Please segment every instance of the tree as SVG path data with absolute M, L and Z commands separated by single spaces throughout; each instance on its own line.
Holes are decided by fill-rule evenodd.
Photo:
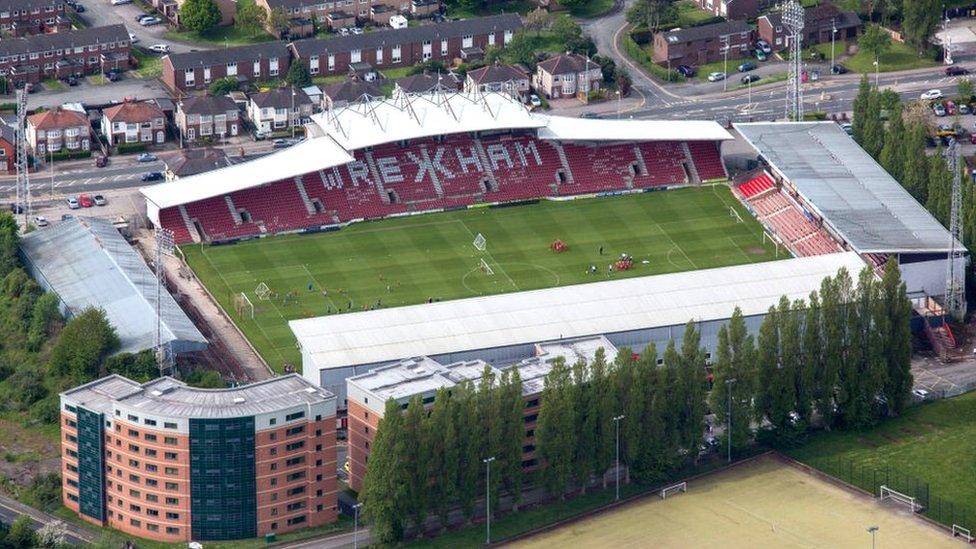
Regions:
M 721 327 L 718 334 L 717 359 L 713 366 L 714 384 L 711 394 L 710 406 L 719 422 L 726 425 L 731 424 L 731 431 L 724 435 L 731 438 L 731 444 L 734 449 L 742 448 L 747 445 L 751 436 L 752 406 L 751 402 L 754 392 L 754 371 L 755 351 L 753 338 L 749 335 L 740 309 L 736 307 L 729 322 Z
M 677 15 L 677 11 L 674 0 L 637 0 L 628 10 L 626 17 L 628 22 L 638 26 L 643 26 L 652 31 L 657 31 L 665 23 L 676 19 Z
M 533 71 L 535 67 L 535 52 L 530 39 L 524 31 L 518 31 L 514 35 L 509 43 L 502 51 L 502 56 L 508 63 L 517 64 L 522 64 Z
M 583 33 L 581 26 L 568 16 L 555 17 L 551 30 L 560 43 L 567 45 L 581 37 Z
M 267 11 L 253 2 L 238 2 L 235 17 L 234 25 L 245 32 L 255 34 L 266 28 L 268 17 Z
M 310 86 L 312 83 L 312 78 L 308 67 L 304 62 L 297 60 L 290 65 L 286 78 L 287 83 L 294 88 L 304 88 Z
M 213 81 L 209 86 L 208 89 L 211 95 L 218 96 L 225 95 L 231 92 L 239 90 L 239 82 L 233 77 L 225 77 Z
M 19 229 L 16 221 L 11 213 L 5 211 L 0 213 L 0 278 L 6 277 L 10 272 L 19 267 L 18 251 Z
M 943 150 L 940 146 L 935 154 L 928 158 L 928 185 L 925 206 L 944 226 L 948 226 L 951 203 L 951 189 L 953 176 L 946 164 L 946 160 L 943 154 Z
M 551 371 L 546 377 L 541 400 L 542 405 L 538 416 L 536 431 L 537 450 L 542 466 L 542 479 L 548 493 L 559 495 L 562 500 L 571 476 L 575 446 L 573 432 L 575 428 L 573 411 L 577 403 L 570 402 L 569 384 L 571 383 L 571 373 L 564 360 L 560 357 L 554 360 Z
M 884 140 L 884 145 L 881 150 L 879 162 L 892 177 L 899 182 L 903 181 L 903 171 L 905 162 L 902 155 L 907 137 L 907 132 L 904 123 L 900 103 L 894 109 L 890 110 L 890 120 Z
M 621 67 L 617 67 L 614 76 L 618 89 L 623 96 L 628 96 L 632 86 L 632 80 L 628 71 Z
M 908 126 L 901 154 L 903 161 L 902 177 L 901 181 L 906 190 L 921 204 L 926 204 L 928 197 L 929 171 L 929 160 L 925 153 L 926 139 L 926 127 L 921 123 L 916 123 Z
M 521 497 L 523 476 L 522 465 L 523 444 L 525 439 L 524 420 L 524 411 L 527 405 L 523 397 L 523 387 L 518 367 L 513 367 L 503 371 L 501 389 L 500 412 L 502 416 L 502 435 L 501 439 L 502 447 L 500 451 L 502 471 L 502 480 L 512 499 L 512 510 L 517 512 Z
M 545 30 L 552 26 L 553 22 L 552 15 L 546 10 L 540 7 L 538 7 L 526 15 L 524 23 L 524 28 L 535 31 L 537 36 L 541 33 L 542 30 Z
M 886 264 L 884 273 L 880 285 L 879 322 L 881 326 L 880 336 L 887 375 L 884 390 L 890 413 L 894 415 L 900 414 L 911 400 L 911 389 L 913 385 L 913 379 L 911 371 L 911 332 L 910 323 L 912 308 L 907 296 L 906 286 L 901 279 L 897 259 L 891 255 Z
M 427 490 L 429 482 L 427 460 L 430 454 L 428 449 L 427 416 L 422 396 L 418 394 L 410 399 L 402 424 L 402 435 L 397 442 L 403 446 L 398 453 L 401 459 L 399 465 L 404 483 L 403 488 L 405 492 L 403 502 L 418 536 L 422 538 L 427 510 L 428 495 Z
M 881 107 L 880 94 L 875 90 L 871 90 L 868 96 L 867 103 L 867 107 L 862 127 L 862 138 L 861 145 L 873 158 L 877 159 L 880 155 L 884 142 L 885 136 L 884 123 L 881 117 Z
M 862 34 L 858 39 L 858 44 L 859 48 L 867 52 L 877 61 L 891 48 L 891 36 L 883 29 L 878 25 L 872 25 L 867 26 Z
M 967 78 L 957 81 L 957 92 L 959 101 L 964 102 L 969 102 L 971 97 L 974 95 L 974 86 L 972 80 Z
M 283 7 L 276 7 L 272 9 L 267 17 L 267 25 L 272 31 L 275 36 L 280 37 L 288 31 L 289 27 L 289 16 Z
M 188 385 L 199 388 L 226 388 L 227 384 L 218 372 L 213 370 L 209 370 L 197 369 L 190 373 L 185 380 Z
M 678 401 L 682 404 L 678 425 L 680 447 L 692 461 L 697 461 L 698 449 L 702 441 L 703 423 L 706 409 L 705 396 L 705 386 L 706 362 L 705 351 L 701 345 L 701 335 L 694 322 L 689 320 L 684 329 L 678 375 L 680 393 Z
M 103 360 L 119 347 L 119 339 L 102 309 L 89 308 L 83 311 L 68 322 L 62 331 L 57 343 L 53 349 L 49 363 L 50 370 L 59 375 L 72 378 L 80 383 L 99 377 L 103 373 L 101 367 Z
M 179 10 L 179 20 L 181 25 L 189 30 L 201 33 L 205 32 L 218 25 L 221 21 L 222 16 L 219 8 L 214 0 L 186 0 Z
M 485 364 L 478 387 L 476 398 L 478 424 L 483 433 L 480 439 L 480 451 L 478 461 L 479 465 L 484 458 L 494 457 L 497 461 L 500 457 L 502 446 L 502 437 L 503 431 L 499 391 L 496 390 L 496 377 L 493 369 Z M 488 487 L 491 493 L 492 510 L 497 510 L 500 499 L 498 496 L 501 484 L 500 475 L 496 474 L 490 476 L 490 483 Z M 482 466 L 479 470 L 483 482 L 485 473 Z M 495 463 L 491 466 L 497 472 L 499 463 Z M 479 486 L 485 486 L 482 481 Z
M 122 353 L 111 356 L 106 359 L 103 366 L 105 373 L 110 374 L 118 374 L 138 382 L 145 383 L 160 376 L 157 360 L 152 350 L 145 350 L 138 353 Z M 217 373 L 217 379 L 222 380 Z
M 5 541 L 5 545 L 13 549 L 32 549 L 37 547 L 37 537 L 33 529 L 32 519 L 27 515 L 20 515 L 12 524 L 7 533 Z
M 580 359 L 572 366 L 572 382 L 568 392 L 570 396 L 568 401 L 576 404 L 572 407 L 573 413 L 573 429 L 576 433 L 573 439 L 574 444 L 573 473 L 580 487 L 581 493 L 585 493 L 589 481 L 594 472 L 594 463 L 596 459 L 597 445 L 598 415 L 595 410 L 596 404 L 593 385 L 589 379 L 589 369 L 584 359 Z
M 768 310 L 760 327 L 756 345 L 756 365 L 758 378 L 763 382 L 757 386 L 758 391 L 754 402 L 756 419 L 761 424 L 765 419 L 775 427 L 780 427 L 774 405 L 776 398 L 776 392 L 782 389 L 777 381 L 779 365 L 779 330 L 778 311 L 772 305 Z
M 929 47 L 929 39 L 934 33 L 940 22 L 942 10 L 940 0 L 904 0 L 903 7 L 902 30 L 908 43 L 914 47 L 920 55 Z
M 455 483 L 455 493 L 466 520 L 470 521 L 473 516 L 475 502 L 479 488 L 478 480 L 480 476 L 483 456 L 480 455 L 481 445 L 482 428 L 478 420 L 474 390 L 470 382 L 466 382 L 454 387 L 452 397 L 455 403 L 454 410 L 454 420 L 456 427 L 458 454 L 457 479 Z
M 865 127 L 868 113 L 868 105 L 872 91 L 866 75 L 863 75 L 860 81 L 859 90 L 852 103 L 852 134 L 855 141 L 860 144 L 863 144 Z
M 613 419 L 621 410 L 615 396 L 615 390 L 612 377 L 615 372 L 614 368 L 608 363 L 604 348 L 598 348 L 589 366 L 591 391 L 592 398 L 589 409 L 595 417 L 595 448 L 591 470 L 600 475 L 612 466 L 614 458 L 615 428 Z
M 409 481 L 406 477 L 401 459 L 403 450 L 403 419 L 400 406 L 392 397 L 385 403 L 384 417 L 380 420 L 370 452 L 370 458 L 359 499 L 363 506 L 364 519 L 370 522 L 370 535 L 379 542 L 393 543 L 402 539 L 404 531 L 407 485 Z
M 430 416 L 429 440 L 426 478 L 430 481 L 428 487 L 426 496 L 432 508 L 439 518 L 443 529 L 448 526 L 448 511 L 456 496 L 456 482 L 458 470 L 459 450 L 457 444 L 454 404 L 450 390 L 444 386 L 437 390 Z
M 36 351 L 51 335 L 56 325 L 59 325 L 62 319 L 59 308 L 59 300 L 56 294 L 52 293 L 45 293 L 38 298 L 34 303 L 27 340 L 27 346 L 29 350 Z

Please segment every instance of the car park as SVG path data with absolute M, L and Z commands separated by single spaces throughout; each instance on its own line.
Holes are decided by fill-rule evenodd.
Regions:
M 66 201 L 68 208 L 73 210 L 75 209 L 79 209 L 80 205 L 78 199 L 75 197 L 67 197 Z
M 753 83 L 758 81 L 762 78 L 756 74 L 749 74 L 741 77 L 741 83 L 745 85 Z
M 750 62 L 744 62 L 737 67 L 738 72 L 747 72 L 757 69 L 757 64 Z
M 142 182 L 149 182 L 161 180 L 163 179 L 163 173 L 156 171 L 154 172 L 148 172 L 143 174 L 141 178 Z
M 726 74 L 723 72 L 713 72 L 708 75 L 707 79 L 711 82 L 716 82 L 724 80 L 726 78 Z
M 684 76 L 688 78 L 694 77 L 698 71 L 693 67 L 685 64 L 681 64 L 677 66 L 677 71 Z
M 165 54 L 170 52 L 170 46 L 166 44 L 155 44 L 148 47 L 147 49 L 153 52 L 158 53 Z
M 933 100 L 942 99 L 943 95 L 942 91 L 938 89 L 931 89 L 924 92 L 920 95 L 920 100 Z
M 34 219 L 34 224 L 38 227 L 47 227 L 49 224 L 48 220 L 43 216 L 35 216 Z
M 157 160 L 157 156 L 151 153 L 145 152 L 137 155 L 137 162 L 152 162 Z
M 107 201 L 103 195 L 97 194 L 92 197 L 95 206 L 103 206 L 107 205 Z
M 940 103 L 935 103 L 933 106 L 933 111 L 936 116 L 941 117 L 946 116 L 946 110 L 944 106 Z
M 944 72 L 946 76 L 956 76 L 968 74 L 968 70 L 962 67 L 958 66 L 951 66 L 946 68 Z

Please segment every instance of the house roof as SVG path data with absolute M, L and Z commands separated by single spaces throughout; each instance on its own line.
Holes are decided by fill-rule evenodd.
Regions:
M 514 65 L 496 64 L 492 64 L 468 72 L 467 75 L 475 84 L 485 84 L 511 81 L 516 80 L 529 79 L 528 74 L 520 67 Z
M 85 114 L 76 111 L 64 109 L 60 107 L 56 107 L 55 109 L 28 116 L 27 120 L 30 125 L 39 130 L 55 129 L 80 126 L 87 126 L 89 122 Z
M 35 35 L 16 38 L 5 38 L 0 41 L 0 57 L 31 53 L 41 53 L 54 50 L 117 42 L 129 43 L 129 35 L 124 25 L 118 24 L 99 27 L 95 27 L 71 31 Z
M 16 121 L 12 122 L 13 123 L 0 119 L 0 139 L 11 145 L 16 145 Z
M 135 123 L 151 122 L 156 119 L 162 118 L 164 115 L 159 106 L 154 103 L 147 101 L 142 101 L 134 102 L 126 101 L 122 103 L 103 110 L 103 116 L 111 122 L 120 121 L 118 122 Z
M 290 88 L 274 88 L 267 91 L 250 95 L 250 100 L 256 105 L 261 108 L 290 108 L 293 104 L 297 106 L 306 103 L 311 103 L 311 99 L 308 96 L 302 89 Z
M 425 72 L 424 73 L 407 76 L 396 80 L 396 85 L 402 90 L 407 93 L 428 93 L 436 89 L 439 86 L 446 90 L 457 90 L 458 79 L 453 73 L 439 74 L 436 75 Z
M 210 66 L 223 63 L 246 61 L 262 58 L 286 58 L 288 54 L 288 47 L 286 43 L 279 41 L 273 41 L 256 44 L 227 48 L 170 54 L 164 57 L 176 70 L 202 66 Z
M 497 15 L 398 29 L 388 29 L 356 35 L 342 36 L 326 39 L 315 38 L 295 41 L 291 45 L 297 57 L 304 58 L 314 55 L 325 55 L 329 53 L 348 52 L 359 49 L 367 49 L 417 43 L 427 40 L 436 41 L 476 34 L 485 34 L 502 30 L 514 31 L 522 27 L 521 18 L 516 14 L 501 14 Z
M 64 4 L 63 0 L 4 0 L 3 7 L 7 10 L 16 10 L 51 7 L 62 5 Z
M 222 149 L 204 148 L 200 149 L 182 149 L 164 160 L 168 171 L 178 177 L 194 175 L 226 167 L 231 164 L 226 154 Z
M 749 24 L 741 20 L 729 21 L 681 29 L 677 29 L 664 33 L 668 43 L 685 42 L 714 38 L 721 36 L 745 32 L 751 32 L 752 28 Z
M 198 96 L 190 96 L 182 100 L 178 109 L 187 114 L 220 114 L 230 111 L 237 110 L 237 106 L 230 98 L 223 96 L 200 95 Z
M 843 12 L 834 5 L 828 2 L 806 9 L 804 16 L 804 28 L 810 28 L 824 24 L 830 24 L 832 19 L 838 29 L 855 27 L 859 27 L 862 23 L 860 18 L 855 11 L 849 11 Z M 772 12 L 763 16 L 773 27 L 782 25 L 782 12 Z
M 538 68 L 548 73 L 553 74 L 579 73 L 587 70 L 598 69 L 600 65 L 585 57 L 579 54 L 560 54 L 549 58 L 539 63 Z
M 322 92 L 334 102 L 338 102 L 342 101 L 349 102 L 356 101 L 366 96 L 373 98 L 384 97 L 383 93 L 375 83 L 356 80 L 348 80 L 338 83 L 325 86 Z

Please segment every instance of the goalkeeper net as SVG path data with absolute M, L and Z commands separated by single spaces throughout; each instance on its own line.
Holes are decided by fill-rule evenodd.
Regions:
M 253 304 L 243 291 L 234 296 L 234 305 L 236 313 L 240 317 L 246 316 L 252 320 L 254 317 L 254 308 Z
M 493 270 L 489 264 L 483 259 L 481 259 L 479 264 L 479 268 L 487 275 L 491 276 L 495 274 Z

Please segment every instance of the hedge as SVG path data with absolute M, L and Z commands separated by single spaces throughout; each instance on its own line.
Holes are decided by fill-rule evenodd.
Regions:
M 125 154 L 129 153 L 142 152 L 146 150 L 147 146 L 145 143 L 140 142 L 138 143 L 119 143 L 117 146 L 117 150 L 119 154 Z
M 89 158 L 92 154 L 91 150 L 73 151 L 64 150 L 59 152 L 47 155 L 45 158 L 49 158 L 55 161 L 59 161 L 83 158 Z
M 658 65 L 653 62 L 647 52 L 636 43 L 629 33 L 623 35 L 622 42 L 626 54 L 640 65 L 653 76 L 665 81 L 678 81 L 680 74 L 673 67 L 669 74 L 667 69 Z

